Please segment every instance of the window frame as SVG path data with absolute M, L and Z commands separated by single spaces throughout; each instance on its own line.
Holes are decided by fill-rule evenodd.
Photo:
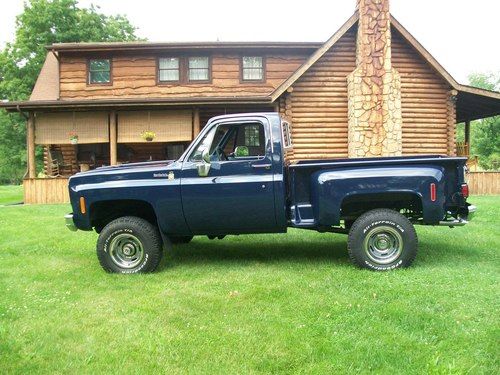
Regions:
M 182 79 L 182 60 L 181 56 L 173 55 L 159 55 L 156 59 L 156 79 L 157 85 L 169 85 L 181 83 Z M 171 59 L 176 58 L 178 61 L 178 69 L 179 73 L 178 78 L 177 80 L 172 80 L 164 81 L 160 80 L 160 60 L 166 58 L 170 58 Z M 175 70 L 173 69 L 163 69 L 166 70 Z
M 162 54 L 156 56 L 156 83 L 158 86 L 173 85 L 191 85 L 212 83 L 212 56 L 207 54 L 196 55 L 190 54 Z M 175 81 L 160 81 L 160 58 L 177 58 L 179 61 L 179 79 Z M 189 58 L 199 58 L 201 57 L 206 57 L 208 60 L 208 80 L 189 80 Z
M 257 123 L 263 127 L 264 133 L 264 155 L 260 157 L 258 156 L 240 157 L 235 160 L 220 160 L 215 163 L 230 163 L 248 161 L 259 161 L 270 157 L 273 152 L 270 126 L 269 123 L 266 127 L 266 122 L 256 118 L 242 119 L 244 120 L 235 121 L 231 119 L 224 121 L 217 122 L 205 130 L 197 143 L 188 148 L 183 156 L 180 160 L 184 162 L 194 163 L 195 164 L 200 162 L 192 160 L 192 158 L 206 136 L 208 136 L 211 131 L 214 131 L 214 136 L 210 142 L 213 142 L 218 127 L 226 125 L 238 125 L 253 124 Z M 268 139 L 271 139 L 271 148 L 268 147 Z
M 240 70 L 240 83 L 259 83 L 266 82 L 266 57 L 262 55 L 250 55 L 246 54 L 248 55 L 241 55 L 239 60 Z M 260 57 L 262 60 L 262 78 L 260 79 L 244 79 L 244 74 L 243 59 L 246 57 Z
M 185 57 L 186 63 L 186 69 L 185 74 L 186 78 L 186 82 L 190 84 L 207 83 L 211 83 L 212 81 L 212 67 L 211 56 L 205 55 L 190 55 L 192 56 L 187 56 Z M 206 58 L 207 60 L 207 68 L 208 78 L 205 80 L 191 80 L 189 76 L 190 74 L 190 70 L 189 63 L 190 59 L 194 59 L 192 58 Z M 196 69 L 201 69 L 199 68 L 193 68 Z
M 86 63 L 86 82 L 87 86 L 108 86 L 113 85 L 113 58 L 111 57 L 88 57 Z M 96 60 L 108 60 L 109 62 L 109 73 L 110 77 L 108 82 L 91 82 L 91 74 L 90 76 L 91 71 L 90 69 L 91 61 L 95 61 Z

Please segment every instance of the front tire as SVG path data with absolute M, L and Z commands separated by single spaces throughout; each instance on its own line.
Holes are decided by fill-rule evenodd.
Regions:
M 349 231 L 348 240 L 348 249 L 349 255 L 353 263 L 362 268 L 378 271 L 384 271 L 399 268 L 409 267 L 416 257 L 418 245 L 417 235 L 413 226 L 406 217 L 395 211 L 387 209 L 375 209 L 360 216 L 354 223 Z
M 130 216 L 125 216 L 112 221 L 104 227 L 99 236 L 97 243 L 97 256 L 102 267 L 105 271 L 113 273 L 145 273 L 154 271 L 160 263 L 162 255 L 162 242 L 160 234 L 157 228 L 147 221 L 141 218 Z

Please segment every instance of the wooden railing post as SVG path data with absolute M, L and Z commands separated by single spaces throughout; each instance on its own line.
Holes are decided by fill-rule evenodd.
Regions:
M 111 110 L 110 115 L 109 129 L 110 147 L 110 165 L 116 165 L 117 163 L 117 131 L 116 112 Z
M 469 157 L 470 155 L 470 120 L 466 120 L 465 125 L 465 148 L 466 156 Z
M 36 173 L 35 150 L 35 122 L 34 113 L 30 111 L 27 123 L 27 152 L 28 172 L 28 176 L 30 179 L 36 177 Z
M 193 139 L 199 134 L 201 129 L 200 118 L 199 108 L 197 107 L 196 106 L 193 110 Z

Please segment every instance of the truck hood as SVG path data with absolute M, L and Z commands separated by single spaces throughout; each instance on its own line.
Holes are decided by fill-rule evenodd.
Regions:
M 69 185 L 73 186 L 77 184 L 99 183 L 108 181 L 125 180 L 139 180 L 166 177 L 167 172 L 175 171 L 180 169 L 181 164 L 173 160 L 167 160 L 163 161 L 159 161 L 135 163 L 125 164 L 113 166 L 100 167 L 93 170 L 78 173 L 70 177 Z

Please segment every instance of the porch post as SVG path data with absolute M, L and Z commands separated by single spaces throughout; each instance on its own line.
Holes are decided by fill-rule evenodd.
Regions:
M 466 120 L 465 125 L 465 139 L 466 153 L 469 158 L 470 154 L 470 120 Z
M 36 177 L 35 152 L 35 122 L 34 113 L 30 111 L 27 123 L 27 152 L 28 172 L 28 176 L 30 179 Z
M 201 129 L 200 128 L 201 124 L 200 123 L 200 117 L 199 108 L 197 107 L 196 106 L 193 110 L 193 139 L 199 134 Z
M 110 165 L 116 165 L 117 163 L 117 133 L 116 112 L 111 110 L 110 115 L 109 135 L 110 139 Z

